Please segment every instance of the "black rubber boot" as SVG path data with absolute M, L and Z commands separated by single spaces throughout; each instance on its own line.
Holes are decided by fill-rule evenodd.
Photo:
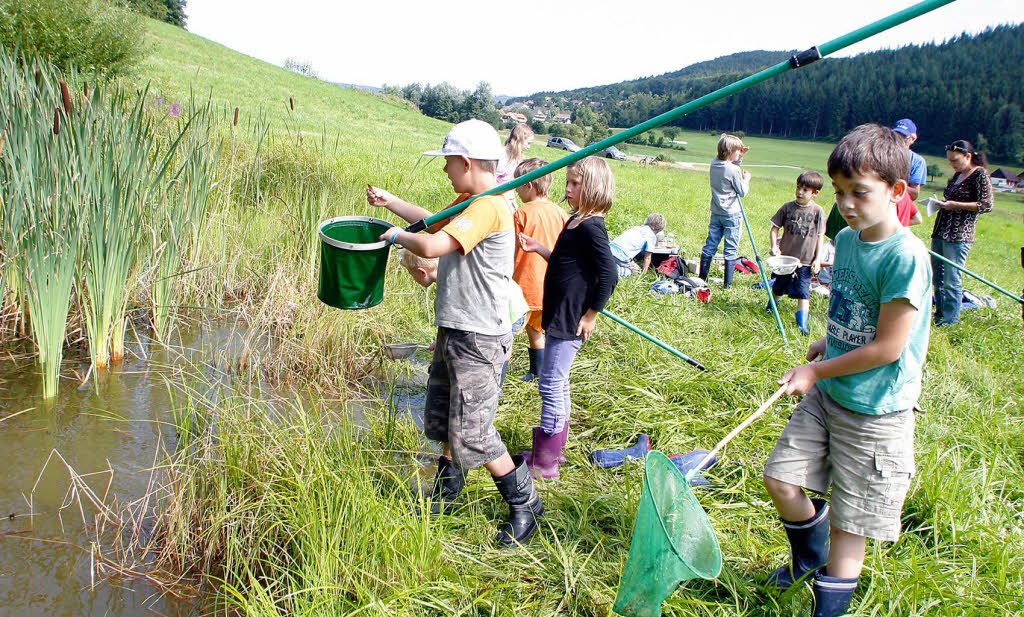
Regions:
M 702 253 L 700 263 L 699 277 L 706 283 L 709 272 L 712 259 L 711 257 L 705 257 Z
M 724 278 L 724 288 L 729 288 L 732 284 L 735 272 L 735 266 L 736 260 L 726 260 L 724 265 L 725 269 Z
M 533 382 L 538 379 L 543 361 L 545 349 L 544 348 L 538 349 L 529 348 L 530 368 L 527 374 L 520 378 L 521 381 L 526 382 Z
M 427 510 L 433 515 L 450 514 L 456 509 L 456 501 L 466 484 L 466 471 L 456 466 L 453 461 L 442 455 L 438 458 L 438 466 L 431 492 L 427 498 L 428 503 Z
M 839 617 L 847 613 L 858 583 L 858 578 L 845 578 L 833 577 L 817 574 L 813 583 L 813 617 Z
M 829 504 L 825 499 L 811 499 L 817 513 L 809 519 L 799 522 L 790 522 L 783 520 L 785 530 L 791 546 L 791 563 L 776 569 L 768 578 L 768 584 L 780 590 L 785 590 L 810 573 L 824 567 L 828 560 L 830 543 Z
M 538 518 L 543 515 L 543 506 L 539 495 L 536 491 L 530 471 L 522 456 L 517 455 L 512 457 L 516 469 L 503 476 L 494 478 L 498 491 L 509 506 L 509 518 L 499 529 L 496 542 L 503 547 L 509 547 L 526 542 L 538 529 Z

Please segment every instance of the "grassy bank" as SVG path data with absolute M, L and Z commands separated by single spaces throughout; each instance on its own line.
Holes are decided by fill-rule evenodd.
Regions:
M 383 304 L 364 311 L 341 313 L 316 301 L 316 222 L 330 216 L 383 213 L 364 204 L 363 187 L 374 183 L 434 210 L 453 198 L 437 162 L 420 162 L 417 153 L 440 144 L 448 125 L 421 116 L 403 103 L 302 78 L 160 23 L 151 25 L 153 55 L 144 72 L 158 94 L 173 99 L 208 90 L 216 107 L 241 108 L 252 128 L 231 132 L 226 112 L 221 128 L 228 137 L 195 271 L 182 276 L 181 302 L 201 318 L 231 312 L 274 341 L 273 352 L 239 360 L 244 373 L 290 381 L 310 395 L 274 401 L 242 391 L 211 396 L 203 383 L 175 382 L 178 449 L 168 466 L 159 519 L 159 568 L 209 583 L 228 607 L 246 615 L 609 614 L 630 539 L 642 472 L 639 465 L 600 471 L 587 462 L 591 449 L 629 445 L 639 433 L 650 433 L 655 447 L 672 455 L 710 446 L 774 389 L 774 380 L 803 357 L 805 345 L 792 324 L 792 302 L 781 303 L 791 343 L 783 347 L 750 276 L 708 304 L 647 293 L 652 277 L 622 281 L 609 308 L 699 360 L 710 370 L 701 374 L 610 322 L 603 320 L 574 365 L 572 430 L 562 480 L 539 486 L 548 511 L 542 532 L 524 551 L 497 551 L 490 544 L 504 507 L 485 472 L 474 471 L 460 515 L 433 519 L 411 514 L 428 449 L 410 419 L 381 404 L 356 418 L 332 410 L 325 400 L 353 396 L 369 373 L 394 379 L 404 364 L 382 365 L 377 350 L 382 342 L 431 340 L 430 297 L 392 262 Z M 904 513 L 904 537 L 896 544 L 871 546 L 856 605 L 861 615 L 1012 614 L 1023 604 L 1024 534 L 1018 522 L 1024 508 L 1024 444 L 1020 398 L 1024 385 L 1020 309 L 999 297 L 999 309 L 971 311 L 957 328 L 933 332 L 918 428 L 917 473 Z M 793 405 L 787 400 L 735 441 L 698 496 L 719 533 L 726 565 L 718 581 L 690 583 L 666 603 L 667 615 L 802 615 L 809 595 L 802 590 L 781 597 L 762 588 L 763 574 L 785 560 L 788 548 L 760 480 L 763 464 Z M 651 210 L 664 213 L 686 253 L 695 255 L 705 236 L 709 190 L 705 173 L 612 162 L 619 190 L 607 225 L 614 234 L 640 222 Z M 1014 290 L 1024 286 L 1018 259 L 1020 232 L 1003 215 L 983 216 L 968 266 Z M 497 424 L 511 451 L 525 449 L 541 405 L 535 388 L 509 379 Z M 767 246 L 768 218 L 792 195 L 793 175 L 756 178 L 747 206 L 760 248 Z M 811 333 L 823 336 L 825 302 L 814 297 Z M 800 164 L 822 170 L 827 148 L 801 154 Z M 510 375 L 526 372 L 525 343 L 519 341 Z M 535 145 L 528 154 L 553 160 L 563 153 Z M 565 174 L 558 173 L 554 197 L 560 198 Z M 966 287 L 991 294 L 970 280 Z M 745 238 L 740 253 L 752 254 Z

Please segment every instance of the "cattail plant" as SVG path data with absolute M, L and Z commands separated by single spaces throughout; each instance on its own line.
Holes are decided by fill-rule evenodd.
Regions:
M 233 126 L 237 126 L 239 117 L 239 107 L 236 106 L 234 110 L 233 125 Z
M 5 248 L 17 274 L 13 281 L 3 281 L 24 304 L 23 308 L 30 316 L 30 332 L 37 351 L 37 360 L 43 376 L 43 396 L 48 399 L 56 396 L 78 257 L 81 218 L 77 206 L 82 184 L 72 153 L 75 145 L 70 131 L 60 131 L 58 102 L 51 92 L 40 89 L 30 95 L 31 70 L 21 68 L 9 54 L 0 53 L 0 66 L 4 87 L 0 89 L 0 124 L 9 128 L 4 159 L 0 166 L 0 196 L 3 207 L 2 236 Z M 54 109 L 53 136 L 43 129 L 50 109 Z M 42 84 L 41 69 L 36 69 L 36 81 Z
M 61 97 L 65 114 L 70 117 L 72 110 L 72 101 L 70 92 L 66 82 L 62 79 L 60 82 Z
M 173 309 L 177 304 L 186 263 L 196 259 L 197 255 L 189 253 L 198 249 L 200 235 L 203 228 L 216 170 L 217 157 L 210 145 L 211 137 L 210 105 L 195 109 L 186 130 L 179 138 L 178 165 L 169 176 L 165 191 L 154 213 L 153 231 L 156 263 L 150 288 L 153 329 L 158 339 L 166 342 L 174 319 Z
M 289 103 L 290 111 L 294 112 L 295 107 L 293 97 L 289 97 Z

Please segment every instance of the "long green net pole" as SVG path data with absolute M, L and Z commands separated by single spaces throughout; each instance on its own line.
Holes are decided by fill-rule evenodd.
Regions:
M 687 356 L 670 345 L 656 338 L 632 324 L 626 321 L 617 315 L 607 310 L 602 310 L 601 313 L 616 322 L 649 341 L 657 345 L 702 371 L 706 370 L 705 366 L 693 359 Z
M 769 305 L 773 314 L 777 327 L 782 337 L 784 345 L 788 346 L 788 338 L 785 332 L 774 296 L 773 288 L 769 281 L 757 247 L 753 233 L 744 209 L 741 202 L 740 210 L 752 247 L 761 278 L 769 297 Z
M 799 68 L 851 45 L 955 1 L 951 0 L 926 0 L 818 46 L 811 48 L 773 66 L 756 73 L 586 147 L 549 164 L 408 226 L 405 230 L 411 232 L 421 231 L 461 212 L 480 196 L 503 193 L 570 165 L 575 162 L 625 141 L 639 134 L 660 126 L 793 69 Z
M 987 285 L 1000 292 L 1019 303 L 1024 304 L 1024 298 L 1019 297 L 996 284 L 974 273 L 933 251 L 929 250 L 929 253 L 934 257 Z

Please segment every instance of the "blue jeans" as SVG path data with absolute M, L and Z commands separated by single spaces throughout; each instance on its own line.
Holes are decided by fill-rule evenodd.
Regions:
M 724 256 L 726 260 L 735 260 L 738 256 L 738 249 L 743 221 L 742 214 L 725 215 L 712 213 L 708 229 L 708 234 L 705 245 L 702 250 L 702 257 L 709 259 L 714 257 L 720 242 L 724 239 Z
M 933 284 L 936 297 L 936 309 L 935 320 L 937 325 L 952 325 L 958 322 L 961 309 L 962 291 L 962 276 L 960 271 L 932 256 Z M 972 246 L 973 242 L 948 242 L 940 238 L 932 238 L 931 250 L 936 253 L 961 266 L 965 265 L 968 254 Z
M 548 435 L 554 435 L 560 433 L 569 419 L 571 407 L 569 376 L 571 366 L 576 354 L 583 344 L 583 338 L 563 339 L 547 335 L 545 339 L 545 354 L 540 372 L 538 389 L 542 399 L 542 408 L 540 422 L 541 429 Z

